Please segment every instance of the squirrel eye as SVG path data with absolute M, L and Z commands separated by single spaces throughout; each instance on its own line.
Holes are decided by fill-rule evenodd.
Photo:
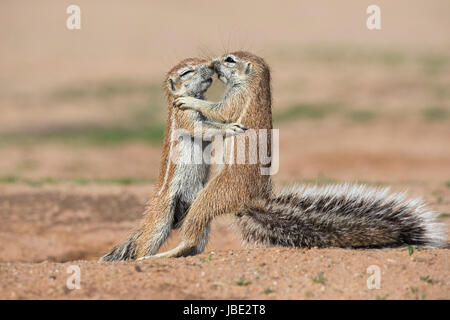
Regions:
M 180 75 L 182 77 L 194 71 L 192 70 L 188 70 L 184 72 Z
M 231 63 L 235 63 L 236 62 L 232 59 L 234 58 L 228 57 L 225 59 L 225 62 Z

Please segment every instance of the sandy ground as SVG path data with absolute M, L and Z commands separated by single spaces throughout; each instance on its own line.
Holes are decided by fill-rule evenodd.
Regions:
M 449 298 L 449 266 L 450 250 L 416 250 L 410 255 L 408 249 L 384 250 L 299 249 L 277 248 L 254 248 L 241 245 L 239 234 L 230 216 L 216 220 L 213 225 L 210 243 L 203 254 L 193 257 L 174 259 L 162 259 L 121 263 L 102 263 L 95 261 L 125 235 L 138 221 L 150 186 L 132 187 L 78 187 L 74 186 L 34 188 L 25 186 L 16 186 L 7 188 L 1 187 L 0 206 L 0 299 L 7 299 L 191 299 L 419 299 L 436 299 Z M 424 194 L 435 210 L 447 213 L 450 209 L 450 190 L 431 185 L 410 187 L 411 195 Z M 381 274 L 381 289 L 369 290 L 366 284 L 368 277 L 367 268 L 372 265 L 379 266 Z M 81 289 L 70 290 L 66 284 L 73 271 L 70 267 L 74 265 L 80 267 Z M 179 237 L 175 232 L 161 250 L 172 248 L 178 243 Z M 440 219 L 449 226 L 449 217 Z M 440 198 L 436 200 L 438 190 Z
M 248 248 L 242 245 L 231 215 L 214 221 L 210 242 L 204 253 L 195 257 L 123 263 L 101 263 L 96 260 L 121 239 L 137 224 L 157 173 L 161 148 L 159 139 L 99 142 L 97 129 L 163 126 L 166 112 L 162 83 L 165 72 L 181 59 L 190 56 L 216 56 L 228 50 L 245 49 L 263 56 L 272 68 L 274 127 L 280 129 L 280 168 L 274 179 L 278 187 L 291 183 L 322 183 L 355 181 L 384 186 L 390 185 L 394 191 L 408 190 L 410 196 L 423 197 L 450 228 L 450 74 L 449 1 L 377 1 L 382 10 L 382 31 L 369 31 L 365 25 L 367 2 L 358 0 L 316 2 L 308 1 L 228 1 L 212 7 L 209 1 L 198 0 L 181 3 L 158 3 L 151 1 L 133 1 L 132 5 L 118 1 L 77 1 L 82 11 L 82 30 L 67 31 L 65 10 L 72 1 L 38 1 L 8 0 L 0 4 L 0 188 L 0 299 L 205 299 L 450 299 L 449 250 L 416 250 L 411 254 L 404 249 L 378 251 L 326 249 Z M 367 267 L 374 265 L 381 269 L 381 290 L 369 290 Z M 81 274 L 81 288 L 73 291 L 66 286 L 72 266 L 79 266 Z M 89 129 L 97 140 L 85 142 L 66 138 L 82 134 Z M 161 250 L 173 248 L 180 239 L 175 232 Z M 207 96 L 217 100 L 224 89 L 220 86 Z
M 355 252 L 336 249 L 313 250 L 304 250 L 271 248 L 269 249 L 232 250 L 203 254 L 195 257 L 126 263 L 103 263 L 80 261 L 60 264 L 44 262 L 38 264 L 22 263 L 4 263 L 0 264 L 2 289 L 0 297 L 4 299 L 32 298 L 71 299 L 114 299 L 118 298 L 135 299 L 448 299 L 450 293 L 448 287 L 449 278 L 448 270 L 442 270 L 442 265 L 448 263 L 449 250 L 430 250 L 419 252 L 409 256 L 407 251 L 373 251 Z M 366 282 L 369 276 L 367 269 L 371 265 L 379 266 L 381 273 L 381 289 L 368 290 Z M 67 272 L 71 265 L 79 266 L 81 277 L 80 289 L 69 290 L 65 284 L 73 272 Z M 323 274 L 323 280 L 319 280 L 319 273 Z M 431 279 L 429 283 L 421 279 Z

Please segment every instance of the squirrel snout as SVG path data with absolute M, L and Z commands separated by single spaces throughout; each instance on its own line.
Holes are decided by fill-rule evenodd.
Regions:
M 215 58 L 217 59 L 213 59 L 210 64 L 209 67 L 217 71 L 217 69 L 220 63 L 219 59 Z

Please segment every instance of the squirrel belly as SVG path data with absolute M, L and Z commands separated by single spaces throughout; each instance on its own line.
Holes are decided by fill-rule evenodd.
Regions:
M 320 187 L 316 186 L 296 186 L 285 189 L 278 195 L 274 195 L 267 199 L 262 198 L 256 199 L 245 205 L 236 214 L 245 241 L 258 245 L 269 246 L 306 247 L 335 247 L 359 249 L 391 248 L 412 245 L 434 248 L 443 248 L 448 247 L 444 225 L 436 221 L 436 213 L 425 206 L 421 199 L 406 199 L 405 193 L 395 193 L 389 194 L 389 188 L 380 189 L 361 185 L 344 184 Z

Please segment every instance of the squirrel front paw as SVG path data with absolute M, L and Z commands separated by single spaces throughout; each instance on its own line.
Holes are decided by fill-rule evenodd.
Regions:
M 196 110 L 196 107 L 198 103 L 199 99 L 191 97 L 180 97 L 174 100 L 173 106 L 176 108 L 178 108 L 181 110 L 191 109 Z
M 249 128 L 247 128 L 241 124 L 237 123 L 233 123 L 229 124 L 225 129 L 225 135 L 228 136 L 234 136 L 244 132 Z

